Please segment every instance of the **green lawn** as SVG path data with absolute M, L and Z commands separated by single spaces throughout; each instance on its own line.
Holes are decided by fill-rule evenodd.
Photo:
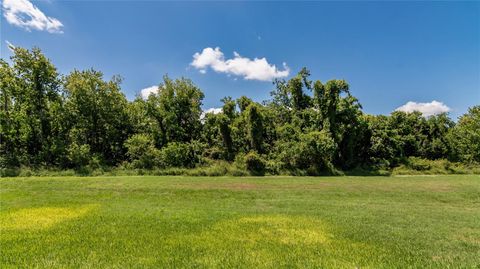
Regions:
M 102 177 L 8 178 L 0 179 L 0 226 L 0 268 L 129 268 L 171 268 L 175 267 L 202 268 L 278 268 L 282 267 L 331 268 L 480 268 L 480 175 L 455 176 L 363 177 L 318 177 L 217 178 L 161 177 Z

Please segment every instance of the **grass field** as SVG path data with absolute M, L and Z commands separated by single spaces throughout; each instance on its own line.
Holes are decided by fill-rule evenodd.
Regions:
M 155 268 L 193 267 L 198 268 L 283 268 L 287 267 L 330 268 L 480 268 L 480 176 L 476 175 L 452 176 L 367 177 L 326 177 L 316 178 L 284 177 L 260 178 L 115 177 L 0 178 L 0 226 L 0 268 L 6 268 Z

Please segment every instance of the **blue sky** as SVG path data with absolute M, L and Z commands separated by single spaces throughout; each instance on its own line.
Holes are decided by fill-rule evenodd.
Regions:
M 130 100 L 143 89 L 160 83 L 164 74 L 174 77 L 184 76 L 192 79 L 205 93 L 204 108 L 219 107 L 221 97 L 246 95 L 258 101 L 267 99 L 273 87 L 271 79 L 275 77 L 291 77 L 304 66 L 310 69 L 313 80 L 346 79 L 350 84 L 352 94 L 359 98 L 366 113 L 387 114 L 410 101 L 404 109 L 422 109 L 428 113 L 449 109 L 453 119 L 466 112 L 467 107 L 480 104 L 480 2 L 209 2 L 109 1 L 56 1 L 2 0 L 2 6 L 0 54 L 3 59 L 12 55 L 5 42 L 24 47 L 39 46 L 58 68 L 61 73 L 66 74 L 75 68 L 80 69 L 93 68 L 104 72 L 106 78 L 119 73 L 124 79 L 122 89 Z

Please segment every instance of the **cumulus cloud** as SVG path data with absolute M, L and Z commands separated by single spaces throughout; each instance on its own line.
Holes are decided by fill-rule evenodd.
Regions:
M 190 65 L 200 70 L 201 73 L 205 73 L 208 67 L 217 72 L 232 75 L 240 76 L 248 80 L 270 81 L 275 78 L 279 78 L 288 76 L 290 71 L 286 63 L 283 63 L 283 70 L 278 69 L 275 65 L 269 64 L 266 58 L 257 58 L 251 59 L 243 57 L 236 52 L 234 52 L 234 58 L 225 60 L 225 58 L 219 47 L 213 48 L 208 47 L 203 49 L 201 53 L 198 52 L 193 55 L 193 60 Z
M 210 113 L 217 114 L 222 113 L 222 108 L 208 108 L 210 109 L 204 110 L 204 112 L 205 114 Z
M 159 89 L 159 87 L 157 86 L 151 86 L 146 88 L 145 88 L 140 91 L 140 94 L 143 99 L 147 99 L 148 98 L 150 94 L 154 94 L 158 93 Z
M 410 101 L 396 109 L 396 111 L 401 111 L 409 113 L 409 112 L 418 111 L 420 112 L 426 117 L 434 115 L 443 113 L 448 112 L 451 110 L 448 106 L 441 102 L 435 101 L 434 99 L 434 101 L 427 103 L 419 103 Z
M 218 114 L 223 112 L 222 108 L 208 108 L 210 109 L 203 110 L 203 111 L 200 117 L 202 121 L 205 118 L 206 114 L 210 113 L 214 114 Z
M 25 29 L 29 31 L 33 30 L 46 31 L 52 33 L 63 33 L 62 30 L 63 25 L 58 19 L 51 17 L 46 16 L 45 14 L 28 0 L 3 0 L 3 4 L 2 4 L 4 16 L 8 23 Z

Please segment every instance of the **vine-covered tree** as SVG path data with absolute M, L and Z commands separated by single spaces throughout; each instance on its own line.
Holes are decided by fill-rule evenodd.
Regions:
M 250 145 L 251 149 L 257 151 L 258 153 L 262 153 L 263 145 L 263 117 L 261 113 L 260 109 L 258 105 L 253 103 L 247 107 L 245 111 L 247 122 L 246 128 L 247 130 L 247 135 Z

